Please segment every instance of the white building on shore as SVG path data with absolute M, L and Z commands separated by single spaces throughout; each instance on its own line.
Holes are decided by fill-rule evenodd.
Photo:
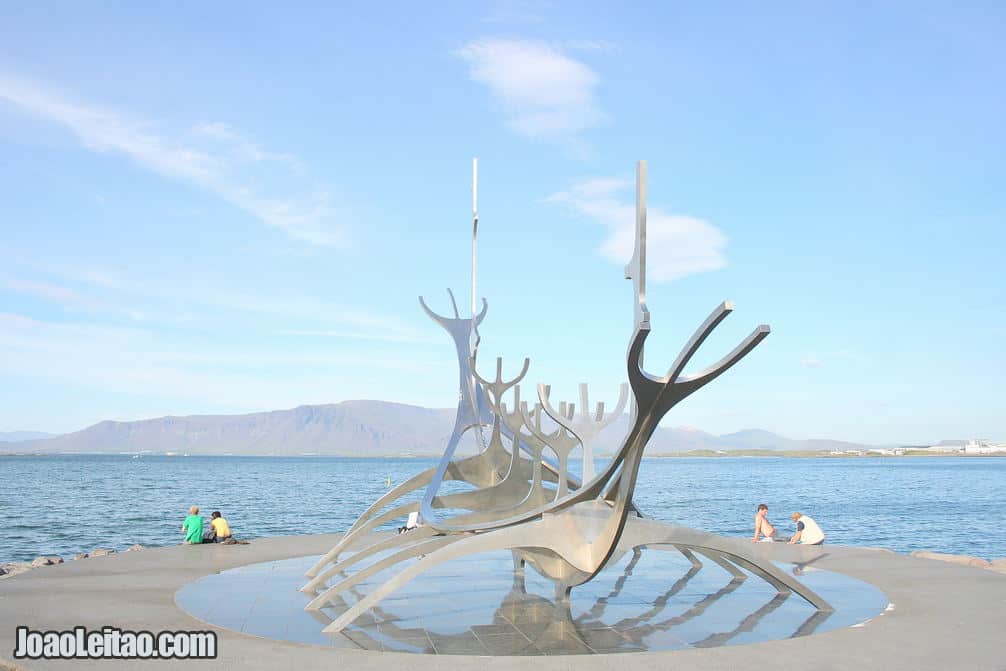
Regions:
M 1000 444 L 994 444 L 986 439 L 971 439 L 963 446 L 963 453 L 966 455 L 985 455 L 1001 453 L 1006 453 L 1006 445 Z
M 966 441 L 962 440 L 946 440 L 934 445 L 924 448 L 927 451 L 936 453 L 972 455 L 986 455 L 1006 453 L 1006 444 L 996 444 L 987 439 L 971 439 Z
M 933 445 L 921 449 L 923 449 L 928 452 L 938 453 L 957 454 L 963 453 L 964 446 L 967 442 L 963 440 L 945 440 Z

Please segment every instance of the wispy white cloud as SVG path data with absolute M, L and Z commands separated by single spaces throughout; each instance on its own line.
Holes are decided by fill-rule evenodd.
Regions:
M 269 152 L 241 135 L 228 125 L 220 122 L 201 123 L 194 126 L 193 133 L 202 137 L 218 141 L 221 145 L 221 149 L 230 153 L 236 158 L 255 162 L 272 161 L 283 163 L 299 173 L 306 173 L 306 167 L 302 161 L 292 154 Z
M 596 99 L 596 89 L 600 80 L 596 73 L 585 64 L 568 56 L 562 48 L 544 42 L 512 39 L 490 38 L 470 42 L 455 53 L 468 64 L 470 78 L 485 85 L 504 109 L 509 127 L 516 132 L 527 137 L 545 139 L 570 139 L 602 122 L 606 118 Z
M 49 281 L 22 277 L 0 277 L 0 290 L 11 292 L 57 305 L 67 312 L 77 314 L 113 314 L 135 320 L 143 319 L 143 314 L 136 310 L 112 305 L 97 297 L 92 293 Z
M 74 289 L 46 282 L 16 278 L 0 280 L 0 287 L 19 293 L 58 303 L 62 305 L 73 306 L 90 303 L 91 302 Z
M 647 207 L 647 262 L 648 278 L 654 281 L 670 281 L 687 275 L 720 269 L 727 263 L 723 250 L 727 243 L 727 237 L 720 229 L 701 219 L 689 216 L 666 213 L 658 208 Z M 617 178 L 595 178 L 578 181 L 565 190 L 550 195 L 545 201 L 563 206 L 604 226 L 607 230 L 607 235 L 598 250 L 604 258 L 621 265 L 629 261 L 633 253 L 635 234 L 635 205 L 631 198 L 632 182 Z
M 74 133 L 87 149 L 99 153 L 119 154 L 158 174 L 193 185 L 211 193 L 268 225 L 282 230 L 294 238 L 316 245 L 339 246 L 344 238 L 330 194 L 323 188 L 304 193 L 297 187 L 289 186 L 291 171 L 302 175 L 305 166 L 293 156 L 266 151 L 225 124 L 217 123 L 199 123 L 187 133 L 176 136 L 155 129 L 152 125 L 111 110 L 73 101 L 33 81 L 0 74 L 0 99 L 28 114 L 60 126 Z M 259 179 L 264 171 L 269 179 Z
M 175 399 L 174 407 L 187 407 L 190 403 L 232 410 L 268 409 L 339 400 L 347 393 L 346 379 L 362 379 L 362 384 L 347 392 L 375 396 L 402 372 L 424 377 L 446 366 L 449 361 L 378 350 L 356 349 L 348 351 L 327 347 L 281 350 L 171 339 L 144 328 L 68 322 L 51 322 L 0 311 L 0 374 L 26 376 L 146 398 Z
M 59 306 L 67 313 L 171 325 L 188 324 L 194 329 L 220 323 L 233 324 L 239 320 L 258 325 L 266 317 L 269 326 L 256 326 L 257 331 L 265 330 L 269 335 L 324 336 L 374 342 L 415 343 L 438 342 L 430 327 L 425 330 L 398 316 L 340 304 L 303 294 L 249 294 L 245 292 L 201 286 L 196 289 L 188 289 L 175 283 L 163 284 L 154 283 L 148 278 L 133 277 L 116 270 L 91 266 L 79 268 L 63 265 L 52 267 L 36 262 L 19 262 L 0 253 L 0 267 L 5 262 L 22 272 L 0 277 L 0 293 L 7 291 L 35 298 Z M 278 331 L 273 327 L 278 321 L 288 327 Z
M 820 359 L 816 358 L 803 358 L 799 361 L 801 366 L 807 368 L 817 368 L 822 367 L 823 363 Z

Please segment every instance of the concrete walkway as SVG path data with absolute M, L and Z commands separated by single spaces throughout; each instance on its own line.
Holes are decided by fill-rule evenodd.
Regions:
M 204 575 L 247 564 L 324 553 L 337 541 L 337 535 L 261 538 L 246 546 L 182 546 L 125 553 L 41 568 L 0 582 L 0 668 L 31 669 L 101 666 L 155 670 L 180 668 L 303 669 L 340 669 L 387 670 L 406 666 L 412 671 L 470 669 L 528 671 L 576 668 L 581 671 L 680 668 L 718 670 L 750 669 L 795 670 L 881 669 L 885 671 L 955 669 L 1006 671 L 1006 574 L 870 549 L 832 546 L 812 547 L 760 544 L 754 550 L 776 560 L 794 562 L 813 561 L 814 566 L 843 573 L 874 584 L 888 595 L 895 608 L 862 626 L 788 640 L 706 649 L 568 657 L 481 657 L 421 655 L 336 649 L 263 639 L 209 626 L 186 614 L 175 605 L 174 594 L 180 587 Z M 14 663 L 15 628 L 20 624 L 35 630 L 67 630 L 79 625 L 94 630 L 107 625 L 134 630 L 213 629 L 219 633 L 217 661 L 67 661 L 45 660 Z

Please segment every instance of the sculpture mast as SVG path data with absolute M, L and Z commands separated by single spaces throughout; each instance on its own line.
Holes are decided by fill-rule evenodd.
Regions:
M 634 288 L 634 328 L 649 329 L 649 313 L 646 303 L 646 241 L 647 207 L 647 162 L 642 160 L 637 162 L 636 171 L 636 213 L 634 251 L 632 258 L 625 268 L 625 278 L 633 280 Z
M 650 326 L 649 319 L 650 315 L 646 303 L 646 254 L 647 184 L 647 164 L 646 160 L 639 160 L 636 166 L 636 194 L 634 250 L 632 258 L 625 268 L 625 278 L 633 281 L 634 289 L 633 326 L 634 331 L 638 329 L 649 330 Z M 643 350 L 641 346 L 639 356 L 639 365 L 643 366 Z M 631 403 L 632 413 L 636 412 L 636 402 L 633 396 Z
M 478 347 L 479 337 L 476 320 L 477 296 L 477 252 L 478 214 L 478 158 L 473 156 L 472 169 L 472 232 L 471 281 L 470 312 L 471 317 L 470 352 L 474 355 Z M 470 397 L 473 404 L 474 416 L 481 419 L 481 415 L 477 399 L 476 391 L 478 383 L 473 372 L 470 378 L 471 392 Z M 481 423 L 476 428 L 476 435 L 479 451 L 484 451 L 487 446 Z
M 475 334 L 475 324 L 474 320 L 476 312 L 477 276 L 477 242 L 478 220 L 478 160 L 476 156 L 473 160 L 472 195 L 473 219 L 472 254 L 471 265 L 471 288 L 470 307 L 472 319 L 472 329 L 473 337 Z

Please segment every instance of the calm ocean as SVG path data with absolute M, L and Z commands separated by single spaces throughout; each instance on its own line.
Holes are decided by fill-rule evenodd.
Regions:
M 205 514 L 219 508 L 240 538 L 343 531 L 386 488 L 389 477 L 394 485 L 437 462 L 432 459 L 359 459 L 311 457 L 132 457 L 121 456 L 0 457 L 0 561 L 31 559 L 40 554 L 69 556 L 101 546 L 122 550 L 137 542 L 148 547 L 181 542 L 179 527 L 189 505 L 198 504 Z M 771 521 L 787 536 L 793 529 L 788 514 L 797 509 L 814 517 L 826 532 L 830 543 L 886 547 L 898 551 L 925 549 L 997 558 L 1006 556 L 1006 458 L 857 458 L 797 459 L 775 458 L 675 458 L 643 460 L 635 502 L 646 515 L 727 535 L 749 535 L 756 504 L 769 504 Z

